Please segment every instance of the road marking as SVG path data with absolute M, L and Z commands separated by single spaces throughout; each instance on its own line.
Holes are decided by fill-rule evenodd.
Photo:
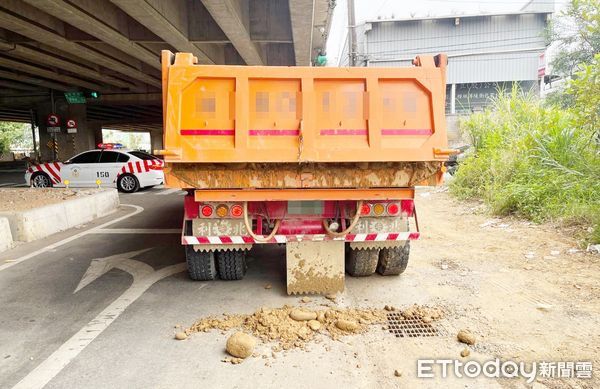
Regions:
M 4 184 L 0 184 L 0 187 L 8 186 L 17 184 L 15 183 L 2 183 Z
M 133 228 L 112 228 L 104 229 L 98 229 L 90 233 L 93 234 L 181 234 L 182 230 L 180 229 L 155 229 Z
M 159 195 L 168 195 L 177 192 L 181 191 L 180 190 L 179 188 L 169 188 L 171 189 L 166 189 L 156 194 Z
M 5 270 L 24 261 L 46 252 L 50 250 L 54 249 L 88 234 L 93 233 L 95 230 L 102 229 L 108 226 L 119 222 L 140 213 L 144 211 L 144 208 L 140 206 L 129 204 L 122 204 L 123 206 L 132 207 L 136 210 L 131 213 L 105 223 L 74 235 L 30 253 L 18 258 L 14 259 L 14 261 L 0 265 L 0 271 Z
M 185 271 L 186 263 L 180 263 L 156 270 L 146 263 L 130 258 L 149 250 L 145 249 L 92 260 L 89 267 L 74 292 L 76 293 L 113 268 L 118 268 L 127 272 L 133 276 L 133 281 L 130 287 L 99 314 L 63 344 L 45 360 L 15 385 L 12 389 L 31 389 L 42 388 L 68 365 L 82 351 L 99 335 L 107 328 L 124 312 L 126 308 L 138 299 L 148 288 L 161 279 Z M 205 284 L 199 287 L 201 288 L 207 285 Z

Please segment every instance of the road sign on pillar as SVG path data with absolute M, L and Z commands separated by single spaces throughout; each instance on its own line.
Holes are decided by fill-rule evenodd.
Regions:
M 66 123 L 67 131 L 67 133 L 72 134 L 78 133 L 77 132 L 77 123 L 75 119 L 68 119 Z
M 47 117 L 46 123 L 47 125 L 47 132 L 50 133 L 59 133 L 61 129 L 60 126 L 60 116 L 54 113 L 50 113 Z

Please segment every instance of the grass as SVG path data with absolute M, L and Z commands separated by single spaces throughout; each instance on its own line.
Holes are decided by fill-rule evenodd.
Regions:
M 490 207 L 493 213 L 500 215 L 514 214 L 536 222 L 553 221 L 568 225 L 578 225 L 583 227 L 586 242 L 600 243 L 600 149 L 594 133 L 579 125 L 572 112 L 553 106 L 545 106 L 534 96 L 515 89 L 510 93 L 500 93 L 489 109 L 473 115 L 461 122 L 461 128 L 471 139 L 475 151 L 462 163 L 450 185 L 451 193 L 460 198 L 482 198 Z

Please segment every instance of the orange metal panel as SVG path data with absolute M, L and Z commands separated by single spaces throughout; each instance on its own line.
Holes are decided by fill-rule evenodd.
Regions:
M 447 146 L 444 111 L 445 91 L 445 57 L 420 57 L 412 68 L 362 68 L 219 66 L 196 65 L 192 55 L 185 53 L 172 54 L 166 51 L 163 55 L 164 132 L 165 158 L 167 163 L 188 162 L 203 163 L 304 162 L 432 161 L 447 159 L 447 154 L 434 153 L 434 149 L 445 150 Z M 196 129 L 201 131 L 182 132 L 187 129 Z
M 383 200 L 414 199 L 414 190 L 411 188 L 379 188 L 377 189 L 265 189 L 243 190 L 195 190 L 195 201 L 274 201 L 329 200 Z

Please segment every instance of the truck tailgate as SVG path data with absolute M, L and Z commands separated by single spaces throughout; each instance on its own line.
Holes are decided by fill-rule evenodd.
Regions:
M 406 68 L 348 68 L 217 66 L 197 65 L 192 54 L 163 52 L 163 97 L 165 137 L 163 154 L 167 163 L 308 163 L 444 161 L 447 157 L 447 141 L 444 112 L 446 57 L 423 56 L 416 59 L 417 66 Z

